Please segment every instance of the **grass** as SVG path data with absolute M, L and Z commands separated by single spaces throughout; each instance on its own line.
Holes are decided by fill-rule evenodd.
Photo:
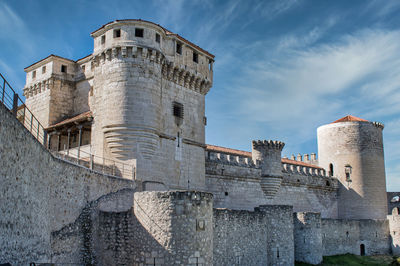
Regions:
M 361 256 L 349 254 L 341 255 L 323 257 L 323 262 L 319 265 L 328 266 L 340 266 L 344 265 L 353 266 L 365 265 L 366 266 L 375 266 L 396 265 L 400 265 L 400 259 L 393 257 L 384 255 L 376 256 Z M 296 262 L 295 266 L 307 266 L 311 264 L 309 264 L 300 262 Z

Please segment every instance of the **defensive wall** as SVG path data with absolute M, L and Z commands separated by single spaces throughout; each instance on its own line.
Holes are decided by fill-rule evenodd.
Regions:
M 321 213 L 322 217 L 337 218 L 337 192 L 339 184 L 336 178 L 327 176 L 324 169 L 298 161 L 283 159 L 281 168 L 283 177 L 282 183 L 277 193 L 273 199 L 267 199 L 263 193 L 260 184 L 261 174 L 261 170 L 259 166 L 255 165 L 251 157 L 252 153 L 229 149 L 213 146 L 206 149 L 206 181 L 207 191 L 214 193 L 214 207 L 221 208 L 252 210 L 259 205 L 292 205 L 294 212 L 302 211 L 311 212 L 317 212 Z
M 53 157 L 10 112 L 0 103 L 0 184 L 0 230 L 1 234 L 0 241 L 0 263 L 10 263 L 14 265 L 25 265 L 31 262 L 42 262 L 81 263 L 80 259 L 83 257 L 85 240 L 82 236 L 83 227 L 74 227 L 74 231 L 64 234 L 65 228 L 84 223 L 76 223 L 82 219 L 82 211 L 95 201 L 102 197 L 116 197 L 119 191 L 135 188 L 135 181 L 102 175 L 87 169 Z

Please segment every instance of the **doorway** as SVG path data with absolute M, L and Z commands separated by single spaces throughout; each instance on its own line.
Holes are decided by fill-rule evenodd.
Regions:
M 363 256 L 365 255 L 365 246 L 366 245 L 362 244 L 360 246 L 360 255 Z

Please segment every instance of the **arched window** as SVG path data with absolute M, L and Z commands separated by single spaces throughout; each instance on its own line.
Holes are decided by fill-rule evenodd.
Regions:
M 399 215 L 399 209 L 400 208 L 396 207 L 392 209 L 392 215 Z
M 333 164 L 331 162 L 329 165 L 329 176 L 331 176 L 331 178 L 334 174 Z

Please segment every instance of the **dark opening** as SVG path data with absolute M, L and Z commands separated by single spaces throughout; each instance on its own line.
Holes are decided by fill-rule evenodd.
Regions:
M 144 35 L 144 29 L 139 28 L 135 28 L 135 37 L 143 37 Z
M 197 63 L 198 63 L 198 54 L 194 52 L 193 53 L 193 61 Z
M 113 33 L 115 34 L 113 34 L 114 38 L 118 38 L 121 37 L 121 30 L 119 29 L 115 29 Z
M 360 255 L 363 256 L 365 255 L 365 246 L 366 245 L 362 244 L 360 246 Z
M 101 37 L 101 44 L 104 44 L 105 42 L 106 36 L 104 35 L 102 36 Z
M 182 44 L 181 43 L 177 43 L 176 46 L 176 53 L 181 54 L 182 54 Z
M 36 71 L 33 71 L 32 74 L 32 78 L 35 79 L 36 77 Z
M 328 181 L 326 181 L 326 186 L 330 186 L 330 182 Z
M 183 118 L 183 105 L 181 103 L 175 102 L 173 104 L 173 115 L 179 118 Z
M 333 176 L 334 174 L 333 164 L 331 163 L 329 166 L 329 176 Z
M 209 60 L 209 69 L 211 72 L 212 68 L 212 60 Z
M 347 230 L 346 235 L 347 239 L 349 236 L 349 232 Z
M 280 257 L 279 250 L 278 248 L 277 250 L 277 258 L 279 258 Z
M 43 66 L 42 69 L 42 73 L 43 75 L 46 71 L 46 66 Z
M 66 73 L 67 71 L 67 66 L 65 65 L 61 65 L 61 72 Z
M 229 193 L 227 192 L 225 192 L 225 196 L 228 196 Z
M 155 39 L 157 43 L 160 43 L 160 35 L 157 33 L 156 32 Z

